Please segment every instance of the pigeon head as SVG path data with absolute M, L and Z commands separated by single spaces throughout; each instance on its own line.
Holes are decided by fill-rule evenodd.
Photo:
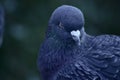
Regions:
M 67 5 L 63 5 L 63 6 L 58 7 L 52 14 L 51 18 L 50 18 L 48 26 L 47 37 L 52 37 L 50 36 L 55 37 L 58 39 L 62 41 L 69 42 L 69 41 L 73 41 L 79 45 L 80 45 L 80 44 L 82 41 L 82 36 L 83 38 L 85 34 L 84 29 L 84 17 L 80 9 L 77 8 L 72 6 Z

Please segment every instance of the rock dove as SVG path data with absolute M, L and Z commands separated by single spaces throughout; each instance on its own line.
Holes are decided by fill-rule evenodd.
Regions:
M 1 47 L 3 40 L 3 32 L 4 20 L 4 10 L 2 6 L 0 4 L 0 47 Z
M 41 77 L 44 80 L 120 80 L 120 37 L 118 36 L 112 35 L 108 35 L 92 36 L 87 34 L 84 29 L 84 18 L 83 14 L 80 9 L 77 8 L 73 6 L 67 5 L 63 5 L 59 7 L 52 13 L 52 15 L 49 21 L 45 39 L 40 48 L 37 63 L 39 71 L 40 71 Z

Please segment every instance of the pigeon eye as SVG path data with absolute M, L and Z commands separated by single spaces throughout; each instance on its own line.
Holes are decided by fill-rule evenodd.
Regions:
M 64 27 L 62 23 L 60 21 L 59 26 L 59 28 L 64 29 Z

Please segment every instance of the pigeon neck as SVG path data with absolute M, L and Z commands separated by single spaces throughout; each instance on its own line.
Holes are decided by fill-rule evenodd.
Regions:
M 44 68 L 43 66 L 41 70 L 43 80 L 45 79 L 46 80 L 54 80 L 50 78 L 53 78 L 54 74 L 56 74 L 56 73 L 61 67 L 68 59 L 69 57 L 67 56 L 69 56 L 73 53 L 70 52 L 69 54 L 68 52 L 70 49 L 71 51 L 73 46 L 69 46 L 65 44 L 61 41 L 61 43 L 59 39 L 56 40 L 55 36 L 53 39 L 53 37 L 51 38 L 47 38 L 50 39 L 46 41 L 50 41 L 47 47 L 48 47 L 49 51 L 50 52 L 45 52 L 48 53 L 43 55 L 45 55 L 43 59 L 43 57 L 40 59 L 44 62 L 41 63 L 42 67 L 44 64 Z M 45 47 L 47 46 L 43 47 L 43 48 L 47 48 Z
M 87 35 L 84 29 L 84 27 L 82 27 L 81 31 L 80 29 L 81 34 L 80 39 L 81 39 L 81 43 L 85 42 L 86 37 Z
M 85 46 L 86 47 L 90 47 L 91 43 L 90 45 L 90 41 L 92 44 L 92 41 L 91 41 L 94 37 L 87 34 L 85 31 L 84 27 L 80 30 L 81 34 L 81 38 L 80 36 L 81 40 L 81 44 Z M 89 44 L 89 45 L 88 46 L 88 44 Z

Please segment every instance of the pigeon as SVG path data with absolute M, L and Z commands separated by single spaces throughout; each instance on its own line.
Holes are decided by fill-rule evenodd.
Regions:
M 2 46 L 3 38 L 3 33 L 4 29 L 3 31 L 4 25 L 4 10 L 2 6 L 0 4 L 0 48 Z
M 73 6 L 69 5 L 63 5 L 55 9 L 55 10 L 52 14 L 48 23 L 48 27 L 46 33 L 45 38 L 40 48 L 38 56 L 37 63 L 38 69 L 41 75 L 42 80 L 120 80 L 120 37 L 115 35 L 111 35 L 105 34 L 106 35 L 93 36 L 86 33 L 84 27 L 85 22 L 84 17 L 84 16 L 81 10 Z

